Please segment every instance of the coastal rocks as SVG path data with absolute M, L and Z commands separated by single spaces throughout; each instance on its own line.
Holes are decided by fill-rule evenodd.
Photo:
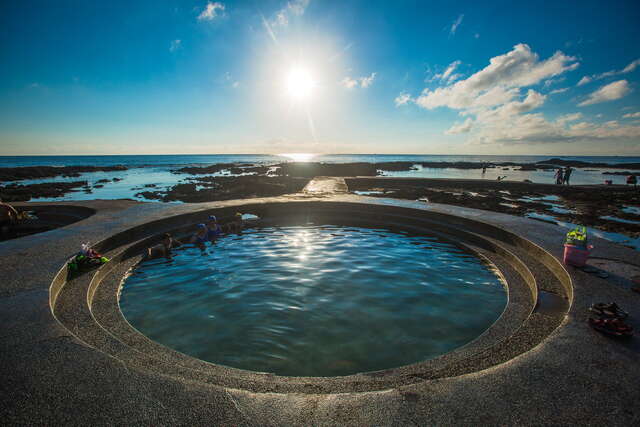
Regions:
M 76 181 L 74 182 L 53 182 L 25 185 L 13 184 L 5 186 L 0 186 L 0 196 L 3 201 L 11 202 L 14 201 L 28 201 L 34 198 L 50 198 L 63 197 L 67 192 L 76 191 L 79 187 L 88 186 L 87 181 Z
M 589 167 L 592 168 L 601 168 L 624 169 L 633 169 L 637 170 L 640 169 L 640 163 L 626 163 L 612 164 L 596 162 L 588 162 L 573 160 L 567 160 L 556 158 L 551 159 L 537 162 L 535 163 L 539 165 L 566 166 L 581 168 Z
M 106 171 L 124 171 L 128 169 L 126 166 L 118 165 L 116 166 L 37 166 L 0 168 L 0 181 L 15 181 L 19 180 L 47 178 L 59 176 L 74 177 L 78 177 L 82 173 Z
M 318 176 L 377 176 L 377 169 L 376 164 L 370 163 L 342 163 L 338 164 L 328 163 L 300 162 L 291 162 L 277 165 L 279 168 L 276 173 L 281 176 L 298 177 L 312 178 Z
M 136 196 L 152 200 L 159 200 L 167 202 L 178 201 L 192 203 L 255 197 L 267 197 L 300 192 L 309 180 L 286 177 L 260 177 L 253 175 L 245 175 L 236 177 L 200 177 L 190 179 L 197 182 L 181 183 L 173 186 L 167 191 L 148 191 L 137 193 Z

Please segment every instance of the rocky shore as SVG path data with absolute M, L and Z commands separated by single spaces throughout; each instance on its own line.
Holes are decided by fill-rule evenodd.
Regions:
M 128 169 L 126 166 L 120 165 L 114 166 L 37 166 L 0 168 L 0 182 L 7 181 L 14 181 L 32 179 L 50 178 L 59 176 L 68 177 L 79 177 L 82 173 L 101 172 L 124 171 Z
M 621 233 L 632 238 L 640 238 L 640 188 L 629 186 L 563 186 L 559 185 L 475 180 L 436 179 L 413 179 L 391 178 L 369 179 L 347 179 L 349 191 L 374 197 L 387 197 L 448 204 L 492 211 L 521 216 L 527 216 L 533 219 L 555 223 L 559 221 L 590 226 L 604 231 Z

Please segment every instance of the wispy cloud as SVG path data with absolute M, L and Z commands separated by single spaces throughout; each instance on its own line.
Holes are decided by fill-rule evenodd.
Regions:
M 450 36 L 456 35 L 455 34 L 458 28 L 461 24 L 463 20 L 464 16 L 464 14 L 460 14 L 453 22 L 450 28 L 449 35 L 450 33 Z
M 561 88 L 550 91 L 549 94 L 558 94 L 563 93 L 569 90 L 569 88 L 567 87 L 563 88 Z
M 376 72 L 372 72 L 369 76 L 357 77 L 352 77 L 354 78 L 348 76 L 343 79 L 340 83 L 342 86 L 348 89 L 351 89 L 359 87 L 363 88 L 367 88 L 372 85 L 377 74 Z
M 397 107 L 408 104 L 408 103 L 413 101 L 411 97 L 408 93 L 404 93 L 399 94 L 394 100 L 394 102 Z
M 613 82 L 602 87 L 590 94 L 586 100 L 578 104 L 578 106 L 586 106 L 598 103 L 610 101 L 619 99 L 625 96 L 631 92 L 631 88 L 630 88 L 627 80 L 618 80 L 620 81 Z
M 453 135 L 458 134 L 471 132 L 470 131 L 473 125 L 473 121 L 471 118 L 467 118 L 463 123 L 455 123 L 451 128 L 444 132 L 448 135 Z
M 629 73 L 637 69 L 640 65 L 640 59 L 636 59 L 630 63 L 625 67 L 621 70 L 613 70 L 598 74 L 594 74 L 590 76 L 583 76 L 577 85 L 580 86 L 590 83 L 592 81 Z
M 309 4 L 310 0 L 291 0 L 284 7 L 276 12 L 272 18 L 265 22 L 269 27 L 269 31 L 274 31 L 279 28 L 287 27 L 291 18 L 294 16 L 302 16 Z
M 235 89 L 239 87 L 240 86 L 240 82 L 234 79 L 230 72 L 225 72 L 224 76 L 223 77 L 224 82 L 229 85 L 233 88 Z
M 174 52 L 179 49 L 181 48 L 181 43 L 182 43 L 180 39 L 177 39 L 170 42 L 169 50 L 170 52 Z
M 450 83 L 456 80 L 462 76 L 462 74 L 456 73 L 454 72 L 461 63 L 461 61 L 457 60 L 448 65 L 448 67 L 441 73 L 435 74 L 432 80 L 437 79 Z
M 220 13 L 224 12 L 225 8 L 224 4 L 220 2 L 211 2 L 209 1 L 205 7 L 199 15 L 198 15 L 197 19 L 201 21 L 210 21 L 218 17 Z
M 640 118 L 640 112 L 635 112 L 637 113 L 628 113 L 623 115 L 623 118 Z

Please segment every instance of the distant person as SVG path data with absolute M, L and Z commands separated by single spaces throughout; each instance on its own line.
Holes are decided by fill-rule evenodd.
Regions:
M 555 174 L 556 183 L 557 185 L 561 185 L 563 183 L 564 177 L 563 170 L 562 168 L 558 168 Z
M 222 228 L 218 222 L 216 216 L 212 215 L 208 217 L 207 228 L 207 238 L 209 241 L 213 241 L 220 237 L 223 233 Z
M 486 172 L 486 164 L 483 164 L 482 169 L 482 174 L 483 176 Z
M 508 176 L 504 175 L 506 176 L 499 176 L 497 177 L 497 181 L 502 181 Z
M 189 243 L 192 243 L 202 250 L 206 249 L 205 248 L 205 242 L 210 241 L 208 237 L 208 227 L 204 224 L 198 224 L 196 231 L 192 236 Z
M 626 180 L 627 185 L 634 185 L 634 188 L 637 184 L 637 178 L 636 176 L 632 174 L 633 175 L 629 175 Z
M 166 258 L 171 258 L 171 249 L 176 248 L 182 246 L 181 242 L 173 238 L 170 233 L 164 233 L 161 243 L 152 247 L 148 248 L 147 253 L 147 258 L 156 258 L 162 256 Z
M 20 216 L 18 212 L 14 207 L 9 204 L 5 203 L 0 199 L 0 233 L 4 236 L 8 234 L 11 230 L 12 226 L 17 222 Z
M 564 175 L 563 182 L 565 185 L 570 185 L 570 177 L 573 171 L 573 169 L 569 166 L 567 166 L 564 171 Z

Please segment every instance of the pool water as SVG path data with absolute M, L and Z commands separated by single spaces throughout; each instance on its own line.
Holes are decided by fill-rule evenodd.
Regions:
M 202 252 L 193 246 L 177 251 L 172 260 L 159 259 L 142 262 L 125 280 L 121 292 L 120 305 L 124 315 L 135 328 L 155 341 L 194 357 L 226 366 L 287 376 L 338 376 L 390 368 L 430 359 L 451 351 L 477 338 L 499 317 L 507 302 L 506 291 L 497 271 L 479 258 L 452 244 L 434 237 L 416 236 L 388 230 L 333 226 L 292 226 L 249 229 L 239 235 L 226 235 Z

